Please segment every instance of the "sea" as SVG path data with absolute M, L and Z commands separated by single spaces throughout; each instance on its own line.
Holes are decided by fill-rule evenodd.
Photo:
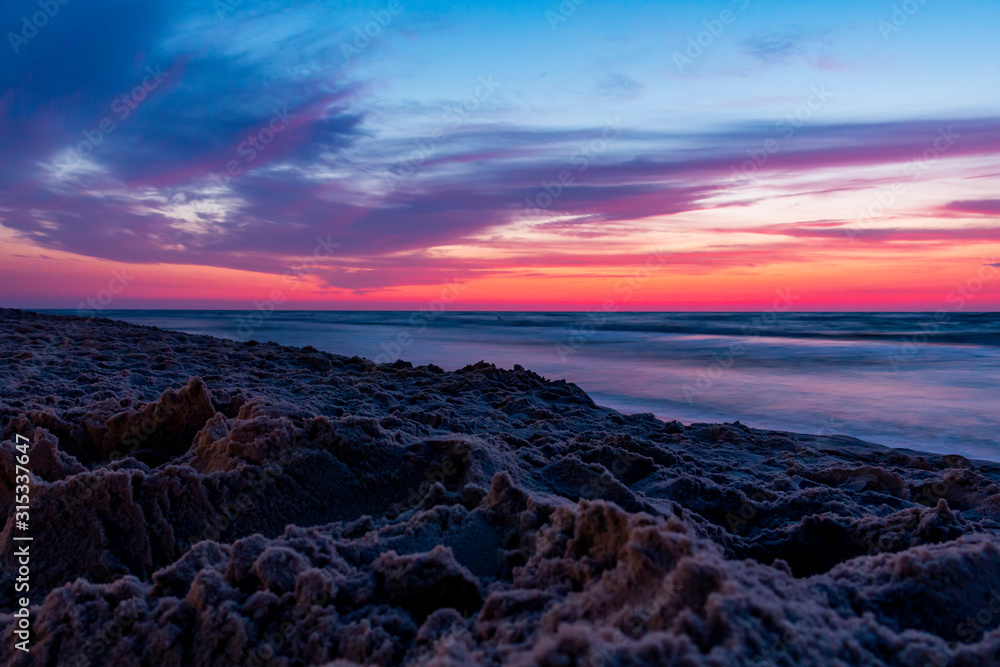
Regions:
M 508 369 L 518 364 L 550 379 L 564 379 L 582 387 L 598 404 L 626 413 L 648 412 L 663 420 L 721 423 L 738 421 L 750 427 L 826 435 L 841 434 L 888 446 L 1000 461 L 1000 313 L 687 313 L 359 311 L 278 311 L 106 310 L 102 316 L 133 323 L 236 340 L 270 341 L 384 362 L 399 359 L 453 370 L 483 360 Z

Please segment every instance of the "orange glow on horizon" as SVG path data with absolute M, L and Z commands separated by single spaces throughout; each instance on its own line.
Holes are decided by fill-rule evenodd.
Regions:
M 812 261 L 774 261 L 763 266 L 713 267 L 665 264 L 628 267 L 511 267 L 496 275 L 469 278 L 458 271 L 446 284 L 405 285 L 356 292 L 323 286 L 313 274 L 299 282 L 282 275 L 204 266 L 152 264 L 132 265 L 31 248 L 23 244 L 6 244 L 1 256 L 5 306 L 48 308 L 78 308 L 90 299 L 104 309 L 159 308 L 255 309 L 255 303 L 269 302 L 279 309 L 419 309 L 439 301 L 446 310 L 763 310 L 782 295 L 790 295 L 790 310 L 952 310 L 955 291 L 965 285 L 965 310 L 1000 310 L 1000 271 L 986 264 L 1000 249 L 996 246 L 983 248 L 990 252 L 950 252 L 943 248 L 920 256 L 882 251 L 859 257 L 831 255 Z

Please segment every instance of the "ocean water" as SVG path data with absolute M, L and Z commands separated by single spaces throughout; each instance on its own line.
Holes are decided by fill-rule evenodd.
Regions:
M 238 340 L 254 339 L 366 357 L 381 362 L 401 358 L 417 365 L 433 363 L 449 371 L 483 359 L 509 369 L 517 363 L 550 379 L 564 378 L 583 387 L 597 403 L 628 413 L 651 412 L 661 419 L 686 422 L 741 422 L 752 427 L 824 434 L 843 434 L 886 445 L 1000 461 L 1000 313 L 596 313 L 277 311 L 108 311 L 100 313 L 113 319 Z

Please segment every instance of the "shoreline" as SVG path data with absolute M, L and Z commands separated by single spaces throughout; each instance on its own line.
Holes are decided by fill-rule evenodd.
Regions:
M 75 653 L 97 664 L 138 656 L 132 663 L 240 664 L 284 627 L 273 654 L 308 663 L 338 659 L 377 664 L 483 663 L 542 664 L 566 661 L 690 659 L 695 665 L 766 658 L 770 646 L 796 664 L 852 664 L 850 654 L 874 664 L 976 664 L 1000 651 L 1000 616 L 976 629 L 966 624 L 1000 589 L 1000 464 L 898 449 L 850 438 L 752 429 L 741 424 L 682 424 L 600 408 L 576 385 L 482 362 L 449 372 L 432 365 L 386 364 L 271 343 L 242 343 L 119 322 L 0 309 L 2 469 L 0 496 L 5 522 L 0 539 L 0 634 L 12 643 L 13 436 L 31 439 L 34 546 L 32 611 L 38 637 L 30 661 L 16 655 L 4 664 L 39 664 Z M 130 610 L 128 636 L 99 647 L 94 641 L 124 609 Z M 179 632 L 189 640 L 168 650 L 167 638 Z M 115 602 L 94 607 L 94 595 Z
M 762 428 L 750 426 L 751 429 L 765 433 L 783 433 L 801 436 L 842 438 L 876 448 L 896 451 L 913 456 L 961 456 L 970 462 L 979 465 L 995 465 L 1000 466 L 1000 459 L 977 459 L 955 453 L 943 453 L 904 447 L 895 447 L 843 434 L 832 433 L 828 435 L 819 433 L 781 429 Z M 10 310 L 22 310 L 40 315 L 60 317 L 80 317 L 70 314 L 76 311 L 63 309 L 42 309 L 38 311 L 23 309 L 6 309 Z M 214 340 L 224 341 L 236 344 L 247 342 L 236 339 L 223 338 L 209 334 L 188 333 L 180 330 L 163 328 L 163 330 L 191 336 L 205 336 Z M 153 325 L 132 324 L 124 320 L 97 316 L 80 318 L 88 320 L 113 322 L 157 330 L 162 330 Z M 734 422 L 688 422 L 687 426 L 700 427 L 731 424 Z M 605 405 L 597 404 L 598 407 L 623 415 L 640 414 L 647 414 L 626 412 L 620 409 Z M 285 345 L 273 341 L 269 343 L 282 347 L 301 351 L 301 346 Z M 654 417 L 666 423 L 675 420 L 668 420 L 661 417 Z M 205 309 L 205 312 L 216 312 L 217 309 Z M 305 313 L 314 311 L 286 311 Z M 342 356 L 332 352 L 326 352 L 335 356 Z M 338 312 L 355 312 L 353 311 L 334 311 Z M 186 312 L 184 311 L 166 311 L 170 312 Z M 372 311 L 376 312 L 392 312 L 390 311 Z M 367 360 L 377 365 L 373 360 Z M 521 311 L 508 311 L 514 313 Z
M 414 313 L 339 313 L 274 311 L 259 336 L 287 346 L 312 346 L 336 354 L 357 355 L 382 363 L 402 358 L 415 364 L 435 363 L 451 371 L 485 358 L 507 369 L 519 364 L 547 377 L 559 377 L 583 387 L 596 402 L 624 413 L 651 412 L 659 418 L 692 423 L 724 423 L 736 420 L 769 431 L 847 435 L 882 445 L 937 454 L 959 454 L 974 460 L 1000 460 L 1000 445 L 993 433 L 994 414 L 1000 403 L 982 389 L 1000 381 L 998 358 L 986 342 L 1000 324 L 997 317 L 975 316 L 955 323 L 951 334 L 980 335 L 985 345 L 975 350 L 943 343 L 941 330 L 923 345 L 885 344 L 884 335 L 922 340 L 906 333 L 919 328 L 923 317 L 811 315 L 802 314 L 766 333 L 787 334 L 783 337 L 734 337 L 744 320 L 718 314 L 649 315 L 628 313 L 604 322 L 599 339 L 578 335 L 582 313 L 524 313 L 517 317 L 490 313 L 443 313 L 429 321 L 412 319 Z M 118 320 L 235 340 L 240 313 L 204 311 L 109 311 L 104 315 Z M 858 340 L 817 344 L 807 333 L 838 332 Z M 651 332 L 678 329 L 699 331 L 698 335 L 668 334 L 662 342 L 647 339 Z

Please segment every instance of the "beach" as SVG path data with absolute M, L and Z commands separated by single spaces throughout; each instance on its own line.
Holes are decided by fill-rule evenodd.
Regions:
M 31 653 L 4 650 L 3 665 L 505 664 L 522 665 L 988 665 L 1000 656 L 1000 464 L 965 456 L 888 447 L 837 434 L 818 422 L 810 434 L 671 419 L 659 413 L 624 414 L 595 401 L 584 386 L 536 374 L 529 364 L 478 361 L 457 369 L 332 354 L 315 347 L 219 338 L 115 321 L 3 309 L 0 313 L 0 506 L 5 520 L 0 547 L 0 633 L 9 647 L 16 645 L 15 582 L 20 568 L 14 534 L 19 436 L 29 441 L 31 512 L 30 608 L 34 635 Z
M 660 419 L 710 423 L 739 421 L 755 428 L 809 433 L 840 434 L 893 447 L 1000 461 L 996 424 L 1000 397 L 992 388 L 1000 385 L 1000 314 L 951 311 L 898 313 L 700 312 L 447 312 L 438 305 L 422 311 L 107 311 L 103 316 L 127 322 L 242 341 L 255 339 L 391 363 L 400 358 L 417 365 L 433 363 L 451 371 L 484 359 L 510 369 L 515 363 L 550 378 L 561 378 L 583 387 L 596 403 L 625 413 L 650 412 Z

